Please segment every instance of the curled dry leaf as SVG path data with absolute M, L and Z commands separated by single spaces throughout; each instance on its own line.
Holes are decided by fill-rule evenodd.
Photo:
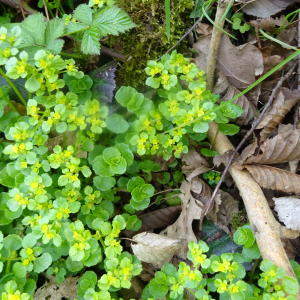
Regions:
M 234 86 L 229 83 L 226 77 L 221 71 L 218 72 L 219 76 L 218 79 L 213 91 L 216 94 L 224 94 L 223 98 L 219 100 L 222 101 L 228 101 L 232 99 L 232 98 L 240 93 L 240 91 L 234 87 Z M 244 110 L 243 114 L 239 117 L 231 121 L 239 125 L 246 124 L 248 124 L 250 120 L 254 115 L 257 110 L 255 105 L 249 101 L 246 97 L 247 96 L 242 95 L 233 102 L 233 103 L 237 104 Z
M 197 24 L 196 31 L 197 33 L 203 35 L 207 35 L 211 34 L 213 30 L 213 26 L 205 23 L 200 22 Z
M 37 290 L 33 298 L 35 300 L 47 299 L 52 300 L 60 300 L 64 298 L 66 298 L 70 300 L 74 300 L 77 296 L 77 291 L 78 287 L 77 285 L 80 278 L 81 277 L 73 277 L 71 276 L 66 278 L 63 283 L 59 284 L 58 285 L 55 281 L 55 276 L 46 276 L 51 280 L 47 282 L 44 285 L 37 289 Z
M 159 228 L 163 228 L 174 223 L 177 219 L 180 214 L 181 210 L 181 206 L 180 205 L 176 206 L 172 206 L 154 211 L 143 215 L 138 217 L 142 221 L 142 225 L 141 228 L 137 231 L 125 230 L 124 233 L 125 233 L 127 237 L 131 237 L 137 234 L 137 233 L 144 232 L 149 230 L 153 230 Z
M 281 197 L 279 198 L 272 198 L 275 202 L 275 211 L 277 211 L 278 215 L 280 221 L 284 223 L 286 227 L 296 231 L 300 231 L 300 199 L 293 197 Z
M 274 101 L 270 107 L 270 109 L 266 112 L 265 116 L 258 125 L 256 129 L 263 129 L 260 133 L 260 142 L 264 142 L 278 125 L 280 124 L 285 116 L 292 108 L 295 105 L 300 101 L 300 91 L 296 90 L 290 90 L 286 88 L 281 88 L 276 95 Z
M 133 237 L 133 240 L 138 244 L 131 244 L 132 249 L 135 255 L 142 261 L 150 263 L 159 264 L 163 264 L 169 262 L 174 254 L 177 254 L 183 246 L 183 242 L 179 239 L 167 237 L 163 235 L 143 232 L 138 234 Z
M 297 46 L 298 34 L 297 29 L 294 27 L 291 28 L 282 30 L 275 38 L 281 41 L 286 44 L 290 45 L 291 46 Z M 287 49 L 291 49 L 290 48 L 283 45 L 281 46 L 285 48 Z
M 284 58 L 278 55 L 272 55 L 272 51 L 271 47 L 268 46 L 261 49 L 260 49 L 262 53 L 263 57 L 263 61 L 264 67 L 263 75 L 270 71 L 272 69 L 279 64 L 284 60 Z M 276 71 L 277 72 L 281 73 L 281 72 L 281 71 L 283 68 L 283 67 Z M 276 73 L 272 75 L 274 76 L 272 77 L 276 76 L 277 78 Z
M 159 233 L 171 238 L 181 239 L 184 245 L 181 249 L 178 255 L 185 259 L 188 251 L 188 243 L 191 241 L 198 242 L 192 228 L 192 223 L 194 219 L 199 219 L 201 215 L 202 210 L 196 203 L 194 199 L 191 194 L 191 182 L 185 181 L 181 185 L 180 189 L 182 193 L 180 196 L 182 203 L 182 212 L 177 220 L 174 224 L 169 226 L 164 230 L 161 233 Z
M 210 171 L 209 165 L 207 161 L 193 148 L 190 148 L 189 152 L 183 155 L 182 160 L 184 164 L 182 168 L 187 176 L 186 180 L 190 181 L 195 177 L 199 175 Z
M 218 167 L 222 163 L 226 165 L 227 165 L 228 162 L 230 158 L 234 151 L 235 150 L 231 149 L 225 152 L 221 155 L 216 155 L 213 159 L 214 166 Z
M 262 18 L 267 18 L 281 11 L 291 4 L 295 2 L 298 2 L 298 0 L 260 0 L 258 1 L 249 1 L 245 3 L 242 7 L 242 9 L 246 14 Z
M 206 205 L 209 201 L 211 197 L 212 193 L 212 191 L 210 187 L 202 180 L 199 178 L 193 178 L 191 186 L 191 193 L 195 200 L 196 200 L 196 204 L 200 205 L 200 207 L 202 207 Z
M 246 159 L 243 164 L 272 164 L 291 161 L 300 159 L 300 130 L 297 129 L 290 132 L 286 138 L 283 134 L 279 134 L 271 139 L 266 140 L 263 144 L 260 149 L 264 153 L 260 154 L 251 156 Z
M 232 213 L 234 213 L 238 212 L 239 201 L 235 200 L 230 194 L 221 190 L 219 190 L 220 197 L 221 199 L 221 203 L 219 207 L 219 211 L 217 213 L 217 220 L 215 223 L 218 227 L 225 231 L 228 234 L 230 234 L 230 229 L 229 231 L 228 225 L 231 224 L 232 218 Z
M 283 14 L 280 18 L 277 17 L 276 19 L 272 18 L 272 17 L 260 19 L 252 20 L 249 22 L 247 23 L 250 25 L 267 31 L 272 32 L 276 31 L 283 22 L 285 18 Z
M 261 187 L 269 189 L 277 190 L 289 193 L 293 193 L 300 194 L 300 176 L 297 175 L 291 172 L 265 165 L 246 165 L 245 168 L 249 171 L 253 178 Z
M 221 39 L 219 48 L 223 51 L 219 51 L 217 63 L 217 67 L 221 70 L 226 77 L 229 83 L 239 90 L 242 90 L 248 87 L 256 81 L 255 76 L 261 75 L 263 71 L 263 60 L 261 52 L 253 44 L 248 43 L 241 49 L 239 49 L 233 45 L 227 35 L 223 34 Z M 201 37 L 194 45 L 194 49 L 198 54 L 196 61 L 196 65 L 201 69 L 206 70 L 206 60 L 210 46 L 211 35 Z

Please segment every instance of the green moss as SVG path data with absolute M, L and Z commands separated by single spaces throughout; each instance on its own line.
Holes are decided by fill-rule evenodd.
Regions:
M 129 85 L 136 87 L 139 85 L 143 85 L 146 77 L 144 70 L 149 59 L 157 59 L 162 55 L 181 38 L 187 28 L 191 26 L 193 21 L 188 17 L 194 6 L 193 0 L 175 0 L 171 1 L 171 32 L 170 41 L 167 40 L 165 21 L 165 5 L 163 0 L 119 0 L 118 4 L 131 18 L 137 25 L 137 27 L 128 32 L 117 37 L 110 37 L 109 42 L 110 47 L 121 42 L 123 49 L 122 51 L 125 55 L 124 59 L 120 65 L 118 75 L 118 83 L 124 85 Z M 183 41 L 179 47 L 184 47 L 185 43 Z
M 242 210 L 237 212 L 238 213 L 233 213 L 231 214 L 232 218 L 231 223 L 232 221 L 232 230 L 236 230 L 240 227 L 244 226 L 248 221 L 247 215 L 245 209 Z

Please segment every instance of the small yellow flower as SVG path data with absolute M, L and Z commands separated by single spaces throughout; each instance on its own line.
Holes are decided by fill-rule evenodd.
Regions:
M 18 73 L 19 75 L 24 73 L 25 71 L 25 66 L 23 65 L 19 66 L 16 66 L 17 71 L 17 75 Z
M 48 124 L 51 125 L 53 124 L 53 121 L 50 117 L 47 121 Z
M 40 62 L 40 66 L 43 68 L 46 68 L 48 64 L 45 60 L 42 59 Z
M 61 212 L 58 212 L 56 215 L 57 218 L 60 219 L 64 216 L 63 215 Z
M 38 182 L 34 182 L 29 185 L 34 189 L 36 189 L 39 185 L 39 183 Z
M 26 145 L 23 143 L 19 145 L 19 149 L 21 150 L 25 150 L 26 149 Z
M 5 39 L 6 41 L 6 34 L 4 33 L 3 32 L 0 36 L 0 40 L 4 41 Z
M 33 250 L 31 248 L 27 248 L 26 250 L 26 254 L 29 255 L 33 254 Z
M 21 162 L 21 168 L 27 168 L 27 162 Z
M 30 261 L 28 260 L 30 259 L 25 259 L 23 262 L 24 267 L 25 266 L 28 265 Z
M 53 117 L 54 119 L 59 120 L 61 117 L 59 113 L 57 112 L 56 111 L 53 115 Z

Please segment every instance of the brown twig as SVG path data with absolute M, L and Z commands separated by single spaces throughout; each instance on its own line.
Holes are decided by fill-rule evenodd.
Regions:
M 100 54 L 103 54 L 113 57 L 113 58 L 124 59 L 124 55 L 122 53 L 115 50 L 113 50 L 102 45 L 101 44 Z
M 216 67 L 219 48 L 220 41 L 222 33 L 222 31 L 215 26 L 214 26 L 212 34 L 210 46 L 209 51 L 207 58 L 207 89 L 212 91 L 213 90 L 214 82 L 214 75 Z M 215 24 L 216 24 L 222 29 L 224 25 L 225 21 L 225 17 L 221 23 L 222 16 L 224 15 L 224 14 L 228 5 L 229 5 L 230 0 L 219 0 L 215 19 Z
M 256 26 L 255 28 L 255 31 L 258 44 L 259 49 L 261 49 L 262 48 L 261 43 L 259 36 L 259 30 Z
M 49 21 L 50 20 L 47 6 L 45 0 L 43 0 L 45 11 L 47 17 L 47 21 Z
M 294 116 L 294 120 L 293 129 L 295 130 L 297 128 L 299 115 L 299 110 L 300 102 L 298 102 L 296 106 Z
M 247 133 L 237 147 L 231 156 L 219 181 L 213 193 L 209 202 L 206 207 L 203 211 L 202 218 L 200 224 L 201 222 L 202 224 L 204 215 L 206 215 L 210 208 L 213 203 L 215 197 L 227 173 L 229 168 L 235 157 L 235 156 L 241 148 L 242 146 L 245 142 L 252 134 L 254 130 L 258 125 L 262 119 L 265 113 L 268 109 L 272 103 L 275 95 L 285 80 L 291 76 L 293 72 L 297 65 L 297 63 L 294 63 L 293 65 L 287 73 L 279 80 L 272 93 L 267 104 L 265 106 L 263 110 L 257 120 L 253 123 L 252 127 Z
M 59 10 L 59 8 L 61 0 L 59 0 L 58 3 L 58 5 L 56 10 L 56 14 L 55 14 L 57 18 Z
M 18 0 L 20 8 L 23 18 L 24 20 L 26 18 L 25 15 L 22 4 L 21 0 Z

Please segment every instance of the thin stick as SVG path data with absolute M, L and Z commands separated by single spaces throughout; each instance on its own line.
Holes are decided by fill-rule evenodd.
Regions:
M 43 0 L 45 11 L 47 17 L 47 21 L 49 21 L 50 20 L 47 6 L 45 0 Z
M 58 1 L 58 6 L 57 7 L 55 16 L 57 17 L 58 16 L 59 8 L 61 0 Z
M 208 55 L 207 60 L 207 89 L 212 91 L 213 90 L 214 82 L 214 75 L 216 67 L 220 41 L 222 33 L 222 31 L 218 29 L 218 28 L 214 26 L 212 34 L 210 46 Z M 225 21 L 225 19 L 224 18 L 222 22 L 221 19 L 225 12 L 230 1 L 228 0 L 223 1 L 219 0 L 215 19 L 215 24 L 216 24 L 222 29 L 224 25 Z
M 21 12 L 22 12 L 23 19 L 27 18 L 25 16 L 25 15 L 22 4 L 21 0 L 18 0 Z
M 286 75 L 279 80 L 270 97 L 269 100 L 264 109 L 258 118 L 252 126 L 252 127 L 244 137 L 243 139 L 236 148 L 232 155 L 231 156 L 219 181 L 213 193 L 209 202 L 206 207 L 203 211 L 200 222 L 201 224 L 201 229 L 202 227 L 203 217 L 206 215 L 209 210 L 220 187 L 230 166 L 233 161 L 235 156 L 241 148 L 242 146 L 248 138 L 252 134 L 254 130 L 258 125 L 262 119 L 265 113 L 268 109 L 272 103 L 275 95 L 285 80 L 289 78 L 292 74 L 298 63 L 294 63 L 294 64 L 286 74 Z
M 256 38 L 257 38 L 259 50 L 260 49 L 262 48 L 260 39 L 259 34 L 259 30 L 256 26 L 255 28 Z

